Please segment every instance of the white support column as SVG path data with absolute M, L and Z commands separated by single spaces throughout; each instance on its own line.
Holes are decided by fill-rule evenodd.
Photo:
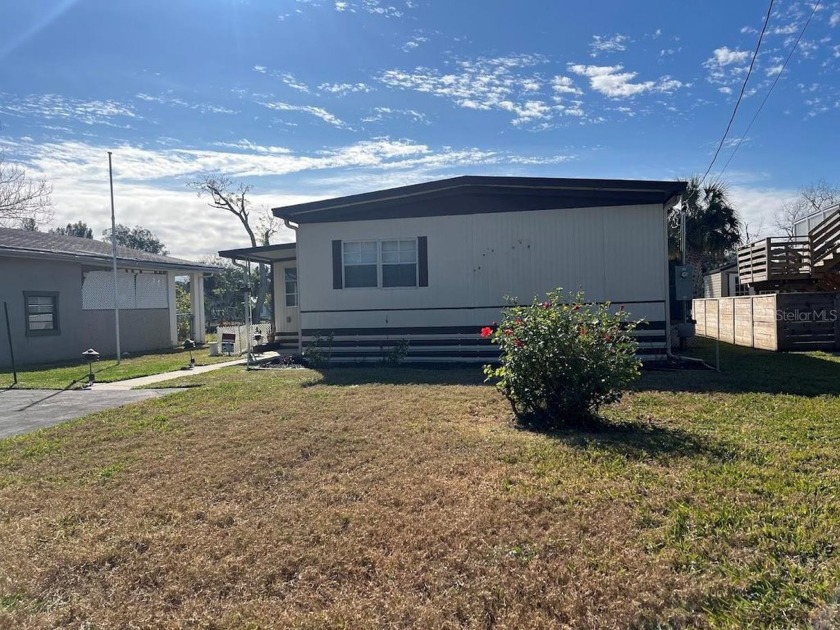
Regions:
M 178 346 L 177 321 L 176 279 L 176 274 L 173 272 L 167 272 L 167 284 L 169 313 L 170 335 L 171 346 Z
M 191 273 L 190 280 L 191 311 L 193 315 L 194 337 L 194 341 L 198 344 L 203 344 L 205 340 L 206 321 L 204 303 L 203 273 Z

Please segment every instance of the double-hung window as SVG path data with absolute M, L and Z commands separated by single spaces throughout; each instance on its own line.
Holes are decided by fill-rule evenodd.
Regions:
M 351 241 L 343 243 L 343 286 L 347 288 L 375 288 L 418 287 L 418 252 L 417 239 L 396 239 L 377 241 Z
M 378 241 L 357 241 L 355 242 L 344 242 L 343 247 L 344 287 L 351 288 L 378 287 Z
M 41 293 L 31 292 L 24 292 L 24 299 L 26 314 L 26 336 L 59 334 L 58 303 L 58 292 L 45 292 Z
M 294 267 L 284 269 L 285 301 L 285 307 L 294 307 L 298 306 L 298 296 L 297 269 Z
M 417 239 L 407 239 L 405 240 L 398 240 L 380 241 L 382 287 L 417 287 Z

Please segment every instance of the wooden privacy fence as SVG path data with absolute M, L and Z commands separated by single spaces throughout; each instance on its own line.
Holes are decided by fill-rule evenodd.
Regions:
M 736 345 L 774 351 L 835 350 L 840 349 L 840 293 L 786 293 L 737 297 L 697 299 L 693 300 L 692 316 L 696 323 L 696 334 Z

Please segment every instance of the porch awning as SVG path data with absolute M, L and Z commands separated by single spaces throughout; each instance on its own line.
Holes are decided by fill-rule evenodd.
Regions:
M 220 257 L 241 261 L 246 261 L 269 264 L 277 262 L 292 261 L 296 259 L 296 243 L 285 243 L 281 244 L 219 251 L 218 253 Z

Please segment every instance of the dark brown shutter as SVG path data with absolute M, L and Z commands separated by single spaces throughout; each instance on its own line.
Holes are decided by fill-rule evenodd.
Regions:
M 418 268 L 419 284 L 420 287 L 428 287 L 428 262 L 427 237 L 423 236 L 418 237 L 418 260 L 419 270 Z
M 342 240 L 332 240 L 332 247 L 333 289 L 343 289 L 343 277 L 342 270 L 343 265 L 342 256 Z

